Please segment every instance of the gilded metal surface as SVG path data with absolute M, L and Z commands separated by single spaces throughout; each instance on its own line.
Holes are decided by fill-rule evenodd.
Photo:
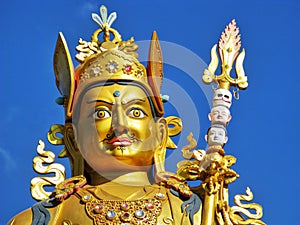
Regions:
M 94 199 L 86 203 L 86 210 L 89 216 L 94 220 L 94 224 L 97 225 L 105 224 L 110 225 L 126 223 L 131 224 L 140 224 L 155 225 L 157 221 L 157 218 L 161 213 L 162 204 L 159 199 L 147 199 L 131 201 L 120 201 L 102 200 Z
M 166 147 L 172 149 L 176 149 L 177 147 L 170 137 L 178 135 L 182 130 L 182 122 L 180 118 L 174 116 L 170 116 L 166 118 L 167 123 L 168 127 L 168 138 Z
M 234 224 L 266 224 L 259 219 L 261 219 L 263 214 L 261 205 L 254 203 L 244 204 L 240 201 L 244 201 L 249 202 L 253 200 L 253 194 L 251 191 L 249 187 L 247 187 L 245 196 L 240 194 L 235 196 L 234 199 L 236 206 L 234 206 L 230 207 L 229 215 L 231 219 Z M 240 215 L 242 214 L 248 219 L 242 219 L 236 216 L 236 215 Z M 254 211 L 256 213 L 250 213 Z
M 57 87 L 61 94 L 64 98 L 64 104 L 66 116 L 69 117 L 71 116 L 71 103 L 73 103 L 69 100 L 73 98 L 73 97 L 75 85 L 74 74 L 74 69 L 73 64 L 69 50 L 65 39 L 62 33 L 60 32 L 57 40 L 54 57 L 54 69 Z
M 56 163 L 54 163 L 55 157 L 54 153 L 50 151 L 44 151 L 45 145 L 43 141 L 39 140 L 39 143 L 37 147 L 37 153 L 40 155 L 33 159 L 33 167 L 36 172 L 40 174 L 55 174 L 52 176 L 36 177 L 31 180 L 31 191 L 32 197 L 36 200 L 44 200 L 48 198 L 51 194 L 53 192 L 49 192 L 44 189 L 45 186 L 54 186 L 58 184 L 64 180 L 65 178 L 65 169 L 63 165 Z M 45 164 L 50 164 L 46 166 L 45 165 Z
M 205 83 L 209 84 L 213 81 L 217 83 L 220 88 L 229 90 L 230 86 L 237 86 L 241 89 L 246 89 L 248 85 L 247 78 L 244 71 L 243 67 L 243 63 L 245 55 L 245 51 L 244 49 L 239 53 L 241 45 L 239 30 L 236 26 L 235 20 L 233 20 L 227 26 L 223 32 L 219 41 L 218 47 L 221 61 L 222 62 L 220 75 L 215 75 L 215 72 L 218 67 L 219 62 L 217 53 L 216 51 L 217 45 L 214 45 L 211 50 L 211 61 L 207 69 L 205 69 L 202 79 Z M 235 67 L 237 77 L 233 79 L 230 75 L 235 59 L 236 61 Z
M 49 131 L 47 135 L 48 139 L 49 142 L 54 145 L 63 145 L 64 143 L 63 134 L 64 136 L 64 130 L 65 132 L 64 126 L 59 124 L 56 124 L 51 126 Z
M 78 148 L 75 138 L 72 123 L 67 123 L 65 124 L 64 135 L 64 140 L 65 146 L 61 153 L 60 152 L 60 157 L 66 156 L 69 158 L 71 165 L 72 172 L 72 176 L 76 176 L 84 174 L 84 160 Z M 62 154 L 65 153 L 64 155 Z

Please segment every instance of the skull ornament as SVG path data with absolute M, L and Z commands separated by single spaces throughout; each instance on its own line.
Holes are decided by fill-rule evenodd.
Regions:
M 229 108 L 231 107 L 232 101 L 232 95 L 230 91 L 225 89 L 216 89 L 214 93 L 213 102 L 213 106 L 217 106 L 221 105 L 226 107 Z

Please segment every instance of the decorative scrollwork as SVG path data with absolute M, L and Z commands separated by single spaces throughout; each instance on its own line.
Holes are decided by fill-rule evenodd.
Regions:
M 226 188 L 219 192 L 219 197 L 220 201 L 219 201 L 217 210 L 216 215 L 219 224 L 230 225 L 250 225 L 248 224 L 257 225 L 265 225 L 265 223 L 259 219 L 261 219 L 263 214 L 262 211 L 262 207 L 258 204 L 254 203 L 244 204 L 240 201 L 245 201 L 249 202 L 253 199 L 253 195 L 250 189 L 251 188 L 247 188 L 246 195 L 237 194 L 234 199 L 236 206 L 230 207 L 225 197 Z M 250 210 L 256 212 L 251 214 Z
M 62 135 L 63 135 L 65 130 L 63 125 L 57 124 L 55 124 L 51 126 L 47 136 L 48 136 L 48 140 L 51 144 L 56 145 L 62 145 L 64 144 L 64 140 L 63 137 L 60 137 L 59 134 Z
M 98 46 L 97 42 L 88 42 L 80 38 L 79 40 L 79 44 L 76 48 L 76 49 L 79 53 L 75 56 L 77 61 L 78 60 L 81 63 L 85 61 L 85 59 L 94 54 L 95 54 L 102 51 L 98 50 Z
M 168 136 L 169 136 L 167 140 L 167 146 L 165 147 L 172 149 L 176 149 L 177 147 L 171 139 L 170 137 L 178 135 L 182 130 L 182 123 L 181 119 L 175 116 L 170 116 L 166 118 L 167 123 L 168 127 Z
M 33 160 L 33 167 L 36 172 L 40 174 L 54 174 L 54 176 L 36 177 L 31 180 L 31 193 L 33 198 L 37 200 L 44 200 L 48 198 L 51 194 L 53 192 L 47 192 L 44 188 L 44 186 L 54 186 L 60 183 L 64 180 L 65 180 L 65 168 L 62 164 L 54 163 L 55 158 L 55 154 L 53 152 L 49 151 L 44 151 L 45 145 L 43 141 L 39 140 L 39 143 L 37 147 L 37 152 L 39 156 L 36 156 Z M 45 166 L 45 163 L 50 165 Z
M 253 200 L 253 194 L 249 187 L 247 187 L 246 191 L 246 195 L 239 194 L 234 197 L 234 201 L 237 206 L 233 206 L 230 208 L 229 215 L 231 219 L 234 224 L 242 224 L 240 225 L 248 224 L 259 225 L 266 224 L 260 220 L 263 216 L 262 207 L 261 205 L 254 203 L 244 204 L 240 201 L 245 201 L 249 202 Z M 243 214 L 249 219 L 243 220 L 241 214 Z M 255 212 L 254 214 L 249 211 L 250 210 L 254 210 Z M 241 215 L 239 217 L 235 216 L 237 215 Z
M 173 219 L 169 217 L 165 217 L 164 216 L 163 221 L 165 224 L 170 224 L 174 225 L 175 224 Z

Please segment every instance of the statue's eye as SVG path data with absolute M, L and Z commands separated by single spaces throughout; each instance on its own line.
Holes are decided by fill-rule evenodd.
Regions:
M 129 110 L 128 115 L 133 118 L 143 118 L 147 116 L 147 114 L 141 109 L 137 108 L 133 108 Z
M 109 111 L 104 109 L 97 109 L 93 115 L 94 119 L 104 119 L 110 117 L 111 115 Z

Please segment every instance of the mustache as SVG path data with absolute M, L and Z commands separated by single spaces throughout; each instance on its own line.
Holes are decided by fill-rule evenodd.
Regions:
M 107 134 L 105 138 L 101 140 L 99 140 L 99 143 L 104 142 L 108 141 L 106 142 L 108 142 L 112 140 L 113 138 L 117 137 L 115 133 L 114 132 L 110 134 Z M 135 134 L 131 133 L 125 133 L 126 136 L 125 137 L 132 141 L 140 141 L 141 143 L 141 140 L 135 137 Z

